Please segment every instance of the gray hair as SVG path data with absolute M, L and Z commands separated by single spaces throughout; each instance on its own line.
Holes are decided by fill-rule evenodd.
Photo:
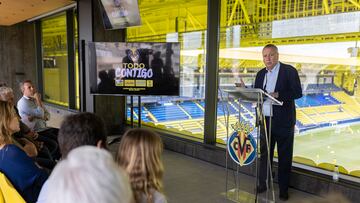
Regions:
M 272 44 L 268 44 L 264 46 L 263 49 L 263 50 L 267 48 L 270 48 L 274 50 L 278 53 L 278 47 L 276 45 Z
M 0 87 L 0 100 L 3 101 L 7 102 L 7 97 L 6 97 L 9 93 L 13 93 L 13 92 L 12 88 L 4 86 Z
M 70 152 L 67 157 L 56 166 L 48 180 L 48 186 L 46 195 L 47 202 L 52 203 L 79 203 L 129 203 L 133 201 L 133 196 L 128 178 L 125 172 L 116 165 L 112 156 L 108 151 L 91 146 L 83 146 L 75 149 Z
M 25 80 L 19 83 L 19 87 L 22 93 L 24 92 L 24 84 L 27 83 L 33 84 L 31 80 Z

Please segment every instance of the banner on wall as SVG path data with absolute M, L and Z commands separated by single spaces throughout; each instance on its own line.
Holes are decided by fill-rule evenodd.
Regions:
M 128 43 L 106 42 L 88 42 L 88 58 L 90 77 L 90 92 L 93 94 L 107 94 L 130 95 L 156 95 L 179 96 L 179 82 L 180 74 L 179 70 L 180 64 L 180 43 Z
M 122 29 L 128 27 L 141 25 L 141 21 L 139 12 L 138 1 L 136 0 L 99 0 L 100 4 L 100 11 L 102 15 L 104 25 L 105 29 Z

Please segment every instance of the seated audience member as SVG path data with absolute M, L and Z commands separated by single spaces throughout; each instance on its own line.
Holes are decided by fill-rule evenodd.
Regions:
M 20 122 L 20 131 L 13 134 L 12 138 L 15 144 L 19 147 L 24 150 L 29 157 L 34 157 L 37 163 L 41 166 L 51 170 L 55 165 L 53 158 L 50 153 L 48 146 L 52 149 L 52 153 L 56 151 L 58 146 L 56 142 L 52 140 L 42 136 L 39 137 L 37 133 L 30 130 L 22 121 L 18 121 Z M 14 101 L 14 97 L 13 90 L 9 87 L 4 86 L 0 88 L 0 100 L 7 102 L 12 106 L 14 106 L 16 112 L 19 117 Z M 42 144 L 45 143 L 45 146 Z
M 107 148 L 107 138 L 106 131 L 104 123 L 101 118 L 92 113 L 88 113 L 84 113 L 74 114 L 66 117 L 63 121 L 59 130 L 58 138 L 60 151 L 62 155 L 62 158 L 66 158 L 69 152 L 74 149 L 81 146 L 88 145 L 95 146 L 99 148 Z M 46 195 L 48 187 L 48 182 L 46 182 L 41 190 L 37 203 L 45 203 L 49 202 Z
M 59 132 L 58 138 L 60 150 L 64 159 L 67 155 L 71 150 L 80 146 L 87 145 L 95 146 L 99 148 L 103 148 L 107 149 L 107 136 L 104 122 L 101 118 L 92 113 L 84 112 L 86 113 L 80 113 L 71 115 L 66 117 L 62 123 Z
M 40 134 L 40 135 L 44 135 L 57 141 L 57 129 L 47 127 L 46 121 L 50 120 L 50 114 L 45 107 L 41 99 L 41 95 L 38 93 L 30 80 L 26 80 L 20 84 L 20 88 L 22 93 L 23 93 L 23 97 L 18 101 L 17 106 L 22 121 L 32 130 Z
M 71 151 L 67 156 L 67 158 L 58 163 L 48 180 L 48 190 L 46 194 L 48 203 L 131 203 L 133 198 L 131 188 L 126 173 L 117 166 L 111 154 L 105 150 L 97 148 L 93 146 L 82 146 Z
M 161 160 L 161 156 L 163 148 L 162 142 L 160 136 L 153 132 L 148 130 L 137 128 L 139 129 L 131 129 L 125 133 L 121 140 L 116 159 L 119 165 L 128 173 L 135 199 L 137 203 L 166 203 L 167 201 L 165 197 L 162 193 L 162 187 L 163 165 Z
M 20 87 L 22 94 L 23 92 L 23 97 L 18 101 L 17 106 L 21 117 L 23 122 L 33 130 L 35 131 L 39 131 L 46 130 L 47 128 L 46 121 L 49 120 L 50 116 L 41 99 L 41 95 L 38 93 L 30 80 L 25 80 L 24 82 L 20 83 Z
M 25 200 L 27 202 L 35 202 L 37 198 L 41 188 L 43 184 L 46 180 L 48 176 L 44 170 L 39 169 L 31 158 L 27 156 L 25 152 L 13 144 L 12 145 L 11 135 L 16 132 L 20 130 L 19 124 L 19 120 L 13 107 L 8 102 L 0 101 L 0 166 L 0 170 L 10 181 L 19 193 Z

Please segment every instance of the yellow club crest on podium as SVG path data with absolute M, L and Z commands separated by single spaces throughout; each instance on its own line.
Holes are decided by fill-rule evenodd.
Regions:
M 227 143 L 227 148 L 230 156 L 233 160 L 234 161 L 241 166 L 251 164 L 254 160 L 256 156 L 256 142 L 254 138 L 251 134 L 254 128 L 248 123 L 244 122 L 235 122 L 237 123 L 231 125 L 234 130 Z

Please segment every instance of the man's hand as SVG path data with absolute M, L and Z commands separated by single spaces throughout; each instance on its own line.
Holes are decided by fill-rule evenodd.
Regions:
M 239 83 L 235 83 L 236 87 L 240 87 L 245 88 L 246 86 L 243 80 L 241 79 L 243 78 L 240 78 L 240 82 Z
M 43 107 L 43 104 L 41 100 L 41 94 L 37 92 L 35 92 L 33 96 L 33 98 L 34 98 L 37 105 L 38 106 Z
M 273 92 L 269 94 L 271 95 L 271 96 L 275 98 L 278 98 L 279 95 L 278 92 Z
M 38 154 L 38 152 L 35 145 L 33 145 L 35 144 L 31 142 L 26 139 L 21 139 L 21 140 L 24 144 L 23 149 L 28 156 L 31 157 L 36 157 Z
M 41 94 L 37 92 L 35 94 L 34 92 L 33 98 L 38 101 L 41 101 Z
M 38 138 L 38 133 L 34 131 L 29 131 L 26 135 L 30 137 L 35 140 Z

